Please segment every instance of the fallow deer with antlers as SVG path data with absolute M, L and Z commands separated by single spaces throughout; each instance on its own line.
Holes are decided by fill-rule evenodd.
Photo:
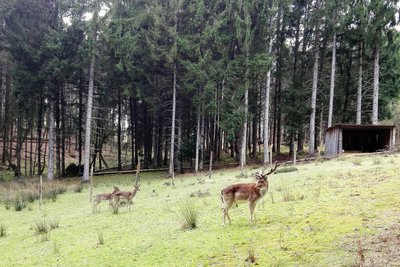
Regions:
M 110 193 L 105 193 L 99 194 L 95 196 L 94 195 L 93 207 L 93 211 L 97 211 L 97 206 L 103 201 L 109 201 L 109 206 L 111 206 L 111 202 L 113 199 L 115 193 L 120 192 L 120 188 L 119 190 L 118 186 L 114 186 L 114 190 Z
M 131 201 L 135 196 L 138 190 L 139 192 L 140 190 L 140 184 L 137 185 L 134 185 L 134 187 L 133 191 L 120 191 L 115 193 L 114 196 L 117 200 L 117 203 L 118 205 L 121 200 L 125 200 L 127 204 L 129 211 L 130 209 L 130 203 Z
M 230 185 L 222 190 L 221 191 L 221 198 L 224 205 L 223 214 L 223 225 L 225 225 L 225 218 L 228 218 L 230 224 L 231 224 L 231 220 L 228 213 L 229 209 L 235 204 L 249 202 L 250 220 L 253 223 L 253 213 L 257 202 L 267 193 L 268 189 L 268 181 L 267 176 L 274 172 L 277 168 L 279 164 L 275 164 L 275 167 L 266 174 L 260 172 L 256 174 L 257 183 L 243 183 Z

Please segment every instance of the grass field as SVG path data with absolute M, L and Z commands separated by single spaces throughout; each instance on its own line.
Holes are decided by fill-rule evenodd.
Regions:
M 400 154 L 385 156 L 344 157 L 332 160 L 296 165 L 297 170 L 269 175 L 269 192 L 256 207 L 254 224 L 249 224 L 247 204 L 230 210 L 232 225 L 222 226 L 220 190 L 228 184 L 253 181 L 258 166 L 246 168 L 247 177 L 241 179 L 239 169 L 217 170 L 210 179 L 205 175 L 198 178 L 191 174 L 177 176 L 174 187 L 169 185 L 164 173 L 142 173 L 141 178 L 141 190 L 137 193 L 130 211 L 120 206 L 118 214 L 113 214 L 106 203 L 100 204 L 101 211 L 93 214 L 89 199 L 89 189 L 85 188 L 80 192 L 71 189 L 71 184 L 79 184 L 78 180 L 68 182 L 69 189 L 53 201 L 49 200 L 40 208 L 37 200 L 21 211 L 15 211 L 13 207 L 6 209 L 2 203 L 0 209 L 0 266 L 243 266 L 255 264 L 262 266 L 400 266 Z M 111 192 L 114 184 L 125 190 L 133 188 L 133 176 L 104 176 L 95 178 L 95 193 Z M 197 229 L 182 230 L 179 209 L 189 198 L 198 213 Z M 54 229 L 45 235 L 35 233 L 41 222 L 54 225 Z M 8 190 L 19 190 L 17 185 L 2 183 L 0 190 L 4 196 Z M 199 191 L 210 193 L 200 197 L 195 193 Z

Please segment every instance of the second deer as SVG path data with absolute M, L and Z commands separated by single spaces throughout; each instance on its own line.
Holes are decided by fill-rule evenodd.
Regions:
M 135 196 L 138 190 L 139 192 L 140 190 L 140 185 L 134 185 L 134 187 L 133 191 L 120 191 L 115 193 L 114 196 L 117 200 L 117 203 L 118 205 L 121 200 L 125 200 L 127 204 L 129 211 L 130 209 L 130 203 L 131 201 Z
M 275 166 L 271 171 L 264 175 L 262 172 L 256 174 L 257 183 L 243 183 L 230 185 L 222 190 L 221 191 L 221 198 L 224 205 L 223 214 L 223 225 L 225 225 L 225 218 L 228 218 L 230 224 L 231 224 L 231 220 L 228 213 L 229 209 L 235 204 L 239 203 L 243 203 L 249 202 L 250 220 L 253 223 L 253 213 L 257 202 L 267 193 L 268 189 L 268 181 L 267 176 L 272 173 L 276 170 L 278 165 L 276 163 Z
M 109 206 L 111 206 L 111 202 L 113 199 L 115 193 L 120 192 L 120 189 L 116 186 L 114 186 L 114 190 L 110 193 L 105 193 L 99 194 L 95 196 L 94 197 L 93 206 L 93 210 L 94 212 L 97 211 L 97 206 L 103 201 L 109 201 Z

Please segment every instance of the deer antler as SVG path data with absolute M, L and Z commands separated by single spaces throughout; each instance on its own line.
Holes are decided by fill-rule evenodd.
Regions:
M 267 175 L 269 175 L 274 172 L 277 168 L 279 166 L 277 162 L 275 162 L 275 167 L 274 168 L 270 170 L 271 171 L 266 174 Z

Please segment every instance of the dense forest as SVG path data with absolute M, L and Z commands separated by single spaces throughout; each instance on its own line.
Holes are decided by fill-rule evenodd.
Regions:
M 67 164 L 85 165 L 83 180 L 88 180 L 89 164 L 96 170 L 107 168 L 135 168 L 140 159 L 144 168 L 169 167 L 170 174 L 189 165 L 198 173 L 211 158 L 218 162 L 230 157 L 243 166 L 250 160 L 268 163 L 272 155 L 279 155 L 286 145 L 291 155 L 295 150 L 313 156 L 321 146 L 326 128 L 336 123 L 374 124 L 391 119 L 398 103 L 400 88 L 400 36 L 396 28 L 399 12 L 398 0 L 256 0 L 250 1 L 194 0 L 130 0 L 126 1 L 40 0 L 11 0 L 0 2 L 0 110 L 1 162 L 4 168 L 12 168 L 16 176 L 32 176 L 46 173 L 49 179 L 66 176 Z

